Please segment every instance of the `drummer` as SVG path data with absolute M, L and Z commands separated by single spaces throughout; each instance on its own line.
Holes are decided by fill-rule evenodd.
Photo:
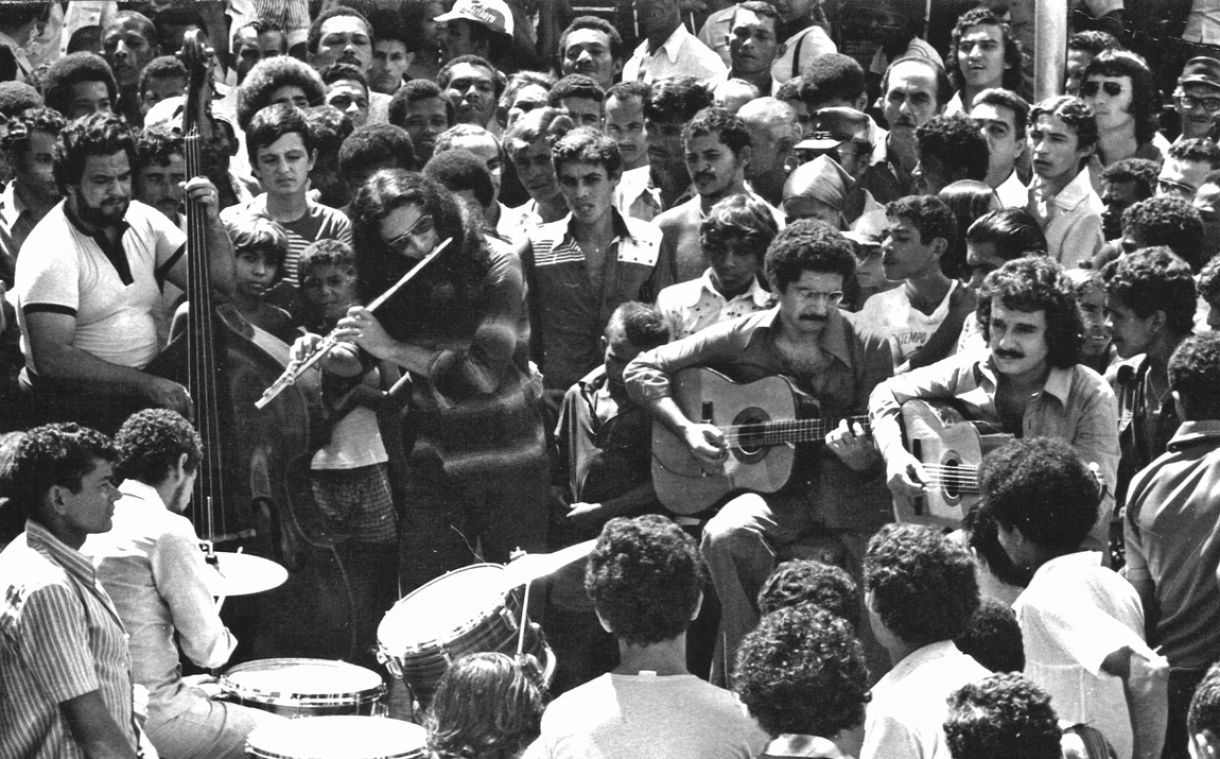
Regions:
M 184 759 L 196 757 L 245 757 L 245 736 L 258 725 L 284 719 L 276 714 L 209 699 L 207 692 L 183 679 L 175 636 L 187 658 L 202 668 L 218 668 L 227 662 L 237 642 L 222 622 L 207 577 L 213 571 L 207 566 L 192 524 L 181 514 L 189 503 L 202 457 L 201 440 L 188 421 L 174 411 L 151 409 L 138 412 L 124 422 L 113 441 L 121 454 L 116 470 L 123 478 L 110 532 L 90 536 L 81 549 L 92 561 L 128 632 L 134 684 L 148 690 L 145 730 L 160 755 Z

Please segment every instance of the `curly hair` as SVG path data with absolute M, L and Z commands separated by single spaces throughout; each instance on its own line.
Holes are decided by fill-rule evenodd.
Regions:
M 973 106 L 984 104 L 1007 108 L 1013 112 L 1014 130 L 1016 137 L 1021 138 L 1025 137 L 1029 119 L 1031 106 L 1026 100 L 1015 92 L 1002 88 L 994 87 L 982 90 L 974 97 Z
M 1093 108 L 1078 97 L 1063 95 L 1048 98 L 1036 103 L 1031 109 L 1029 119 L 1030 125 L 1035 123 L 1043 115 L 1057 117 L 1073 130 L 1077 137 L 1077 146 L 1078 150 L 1094 147 L 1098 140 L 1098 130 Z
M 494 89 L 494 96 L 498 101 L 506 87 L 506 80 L 502 73 L 487 59 L 477 55 L 469 54 L 455 57 L 446 63 L 439 71 L 436 78 L 437 85 L 443 90 L 448 89 L 454 67 L 461 64 L 465 64 L 485 68 L 490 72 Z M 477 29 L 482 25 L 472 24 L 471 29 Z
M 1045 311 L 1048 363 L 1055 368 L 1069 368 L 1078 362 L 1083 343 L 1083 325 L 1076 301 L 1075 289 L 1060 265 L 1049 257 L 1034 255 L 1011 260 L 987 275 L 980 289 L 976 315 L 984 340 L 990 343 L 990 322 L 993 299 L 997 299 L 1005 308 L 1027 312 Z
M 279 103 L 268 106 L 255 114 L 246 131 L 246 149 L 251 166 L 257 166 L 258 148 L 268 147 L 286 134 L 294 133 L 299 134 L 307 153 L 313 153 L 318 146 L 314 131 L 307 119 L 305 113 L 290 103 Z
M 155 57 L 140 71 L 137 93 L 144 93 L 150 80 L 159 79 L 181 78 L 185 81 L 189 79 L 189 74 L 184 64 L 175 56 L 168 55 Z
M 319 73 L 324 84 L 329 85 L 342 81 L 353 81 L 357 83 L 368 93 L 369 89 L 368 79 L 365 72 L 354 64 L 343 62 L 335 62 L 322 69 Z
M 396 163 L 400 168 L 409 169 L 413 167 L 416 159 L 412 142 L 408 133 L 401 128 L 390 124 L 369 124 L 355 129 L 343 140 L 338 152 L 338 162 L 340 174 L 346 180 L 358 174 L 361 169 L 390 162 Z
M 1158 246 L 1136 250 L 1108 263 L 1103 270 L 1107 296 L 1130 308 L 1139 318 L 1146 318 L 1158 311 L 1164 312 L 1168 329 L 1178 335 L 1187 335 L 1193 330 L 1196 307 L 1195 281 L 1190 266 L 1166 246 Z
M 968 276 L 967 255 L 967 236 L 970 226 L 978 219 L 995 210 L 1000 210 L 1000 202 L 993 189 L 984 182 L 968 179 L 951 182 L 942 188 L 936 195 L 952 212 L 956 222 L 956 233 L 940 261 L 942 271 L 951 278 L 962 278 Z
M 1220 736 L 1220 662 L 1211 666 L 1197 687 L 1191 700 L 1186 720 L 1188 732 L 1192 737 L 1206 729 Z
M 615 26 L 601 17 L 585 15 L 576 17 L 561 34 L 557 50 L 561 57 L 565 52 L 568 38 L 572 32 L 581 29 L 591 29 L 605 34 L 609 41 L 610 55 L 613 60 L 622 60 L 624 56 L 623 41 L 621 34 Z
M 784 293 L 790 284 L 799 280 L 806 271 L 841 275 L 845 284 L 855 279 L 856 261 L 853 244 L 826 223 L 810 219 L 802 219 L 790 224 L 776 236 L 767 251 L 764 263 L 766 276 L 773 292 Z
M 115 107 L 118 91 L 117 84 L 111 69 L 103 57 L 94 53 L 81 51 L 67 54 L 51 64 L 43 80 L 42 88 L 45 104 L 65 115 L 70 112 L 72 96 L 72 86 L 78 83 L 100 81 L 106 84 L 112 109 Z
M 905 523 L 887 525 L 870 539 L 864 559 L 864 586 L 871 596 L 871 609 L 887 629 L 908 645 L 920 646 L 956 638 L 965 628 L 980 602 L 973 561 L 965 548 L 930 526 Z
M 478 203 L 484 207 L 490 206 L 495 199 L 495 191 L 490 174 L 484 162 L 468 150 L 460 149 L 452 149 L 435 154 L 425 165 L 421 171 L 424 175 L 437 181 L 456 194 L 465 191 L 472 191 Z
M 573 98 L 593 100 L 598 103 L 604 103 L 606 92 L 594 80 L 587 76 L 579 74 L 569 74 L 558 80 L 548 92 L 548 104 L 553 107 L 562 107 L 562 100 L 566 98 Z
M 1004 47 L 1004 69 L 1000 86 L 1004 89 L 1015 93 L 1023 90 L 1022 71 L 1024 55 L 1021 43 L 1014 35 L 1009 24 L 986 7 L 978 7 L 961 14 L 951 33 L 951 44 L 948 56 L 947 76 L 955 91 L 963 89 L 965 83 L 959 67 L 958 60 L 962 35 L 972 26 L 995 26 L 1000 28 Z
M 604 332 L 607 337 L 615 333 L 621 333 L 631 345 L 642 350 L 649 350 L 669 342 L 669 330 L 663 316 L 655 306 L 635 301 L 628 301 L 619 305 L 611 315 Z
M 1197 290 L 1199 295 L 1209 303 L 1220 302 L 1220 254 L 1216 254 L 1206 263 L 1200 272 L 1197 282 Z
M 1040 226 L 1031 214 L 1025 208 L 1001 208 L 981 216 L 970 225 L 966 233 L 966 240 L 971 243 L 991 243 L 994 247 L 996 255 L 1005 260 L 1013 260 L 1037 251 L 1046 251 L 1047 245 L 1045 236 Z
M 180 132 L 165 125 L 146 127 L 138 133 L 136 140 L 136 164 L 133 168 L 151 165 L 167 166 L 174 155 L 184 156 L 184 143 Z
M 508 76 L 504 89 L 498 100 L 498 114 L 503 116 L 502 121 L 506 120 L 508 111 L 514 104 L 517 94 L 527 86 L 540 86 L 548 92 L 555 86 L 556 80 L 551 74 L 539 71 L 526 70 L 513 73 Z
M 101 460 L 114 464 L 120 456 L 112 441 L 100 432 L 74 423 L 57 424 L 36 427 L 26 432 L 17 443 L 9 461 L 8 472 L 2 483 L 5 489 L 0 495 L 9 497 L 13 503 L 23 510 L 26 517 L 37 519 L 45 496 L 52 486 L 64 487 L 75 493 L 80 491 L 82 478 L 94 470 L 94 461 Z
M 454 142 L 459 139 L 466 138 L 488 138 L 495 143 L 499 152 L 503 154 L 504 150 L 492 132 L 479 125 L 464 123 L 459 123 L 450 127 L 436 137 L 434 153 L 441 153 L 455 148 Z
M 9 81 L 0 83 L 0 114 L 10 119 L 21 115 L 24 110 L 41 107 L 45 104 L 42 95 L 32 86 L 24 82 Z
M 1202 218 L 1198 210 L 1189 202 L 1178 197 L 1158 196 L 1138 201 L 1127 208 L 1122 214 L 1122 228 L 1124 235 L 1136 241 L 1140 247 L 1166 246 L 1186 261 L 1193 271 L 1198 272 L 1205 262 L 1206 248 Z
M 333 239 L 319 239 L 310 244 L 302 251 L 299 263 L 299 270 L 302 274 L 302 280 L 309 270 L 315 267 L 326 266 L 331 266 L 355 273 L 355 254 L 351 246 L 339 240 Z
M 644 104 L 644 116 L 646 120 L 658 123 L 678 123 L 683 124 L 691 120 L 699 111 L 712 105 L 712 95 L 710 89 L 694 77 L 671 77 L 653 81 L 650 95 Z
M 1146 143 L 1152 140 L 1159 128 L 1157 117 L 1160 111 L 1160 99 L 1152 71 L 1142 57 L 1126 50 L 1108 49 L 1099 53 L 1091 60 L 1082 75 L 1082 88 L 1091 76 L 1121 77 L 1126 76 L 1131 79 L 1133 88 L 1131 108 L 1135 123 L 1135 137 L 1138 143 Z
M 709 210 L 700 227 L 700 243 L 705 255 L 710 258 L 714 253 L 732 250 L 739 254 L 743 253 L 754 256 L 759 263 L 763 262 L 767 250 L 779 231 L 774 216 L 763 201 L 745 194 L 734 194 L 720 200 Z
M 317 72 L 305 63 L 290 56 L 282 55 L 263 59 L 252 67 L 238 89 L 236 112 L 238 125 L 243 130 L 247 130 L 256 113 L 271 104 L 271 96 L 278 89 L 285 86 L 297 86 L 302 90 L 310 105 L 321 104 L 325 96 L 326 86 Z
M 706 577 L 694 540 L 669 519 L 659 515 L 644 515 L 636 518 L 617 517 L 606 523 L 587 562 L 584 586 L 600 617 L 605 620 L 614 636 L 631 645 L 646 646 L 672 639 L 685 632 L 699 604 Z
M 60 132 L 55 148 L 53 173 L 57 185 L 62 193 L 67 194 L 68 187 L 79 183 L 84 173 L 86 159 L 90 156 L 108 156 L 121 152 L 125 153 L 132 169 L 137 166 L 135 136 L 125 123 L 112 113 L 99 112 L 68 122 Z
M 1013 440 L 985 456 L 979 468 L 979 478 L 982 508 L 1003 530 L 1018 528 L 1028 541 L 1043 549 L 1059 553 L 1077 550 L 1097 520 L 1102 491 L 1093 474 L 1074 448 L 1065 441 L 1046 437 L 1030 437 Z
M 806 604 L 812 604 L 848 622 L 853 628 L 860 614 L 862 595 L 858 585 L 844 569 L 810 559 L 799 559 L 783 562 L 767 578 L 759 591 L 757 601 L 760 615 L 765 616 L 780 609 Z
M 285 231 L 279 224 L 264 216 L 258 215 L 241 214 L 225 224 L 235 256 L 246 250 L 254 249 L 269 254 L 268 261 L 276 267 L 275 281 L 279 281 L 285 274 L 283 265 L 287 257 L 289 244 Z M 298 265 L 299 271 L 305 272 L 304 257 L 309 250 L 307 246 Z
M 326 156 L 337 157 L 342 144 L 353 133 L 355 126 L 351 119 L 345 112 L 334 106 L 328 105 L 319 105 L 306 108 L 303 112 L 307 126 L 320 159 Z
M 839 53 L 830 53 L 818 56 L 803 71 L 800 78 L 800 99 L 812 110 L 829 101 L 842 101 L 854 104 L 866 91 L 866 79 L 864 70 L 860 63 L 850 56 Z
M 986 178 L 990 155 L 986 140 L 974 120 L 960 115 L 936 116 L 916 127 L 917 152 L 921 161 L 931 158 L 943 165 L 945 176 L 950 179 L 972 179 L 981 181 Z
M 404 83 L 391 99 L 388 108 L 388 120 L 390 124 L 405 128 L 408 108 L 412 103 L 435 98 L 440 100 L 444 104 L 448 126 L 452 126 L 455 120 L 455 111 L 453 103 L 445 96 L 439 86 L 434 81 L 423 79 L 415 79 Z
M 1139 201 L 1153 196 L 1158 180 L 1160 165 L 1156 162 L 1148 159 L 1130 158 L 1114 162 L 1106 166 L 1102 172 L 1102 182 L 1135 183 L 1136 197 Z
M 1172 355 L 1168 364 L 1169 387 L 1179 394 L 1193 419 L 1220 419 L 1220 333 L 1211 331 L 1189 337 L 1179 345 Z
M 612 98 L 622 101 L 638 99 L 642 106 L 648 102 L 651 96 L 652 88 L 646 83 L 634 80 L 614 83 L 606 92 L 606 100 L 608 101 Z
M 854 637 L 852 628 L 844 619 L 812 604 L 807 603 L 779 609 L 764 616 L 757 628 L 745 636 L 738 650 L 733 689 L 761 727 L 772 736 L 789 733 L 830 737 L 863 724 L 865 707 L 870 699 L 867 670 L 861 645 Z
M 466 217 L 456 196 L 436 181 L 420 174 L 399 169 L 385 169 L 376 173 L 360 188 L 350 206 L 357 274 L 357 293 L 360 301 L 366 304 L 399 279 L 416 263 L 389 249 L 380 234 L 381 221 L 397 208 L 413 204 L 431 217 L 438 240 L 452 239 L 448 249 L 433 262 L 412 288 L 412 297 L 397 297 L 384 305 L 382 322 L 391 336 L 401 340 L 423 325 L 446 321 L 473 326 L 483 312 L 482 298 L 490 265 L 489 253 L 477 222 Z M 452 295 L 443 287 L 428 287 L 428 283 L 452 285 Z
M 519 663 L 502 652 L 471 653 L 452 663 L 441 678 L 424 722 L 428 732 L 428 747 L 438 759 L 515 759 L 539 735 L 541 719 L 545 704 L 543 692 Z
M 1211 172 L 1220 168 L 1220 147 L 1211 139 L 1207 137 L 1182 139 L 1172 143 L 1168 151 L 1168 157 L 1177 160 L 1190 162 L 1207 163 Z
M 993 674 L 976 682 L 966 684 L 951 694 L 948 699 L 949 708 L 943 729 L 953 759 L 1059 759 L 1062 755 L 1060 726 L 1049 695 L 1019 673 Z
M 898 219 L 908 222 L 919 230 L 921 243 L 926 245 L 936 238 L 943 238 L 949 246 L 957 239 L 957 220 L 953 212 L 945 202 L 938 197 L 927 195 L 909 195 L 890 202 L 885 209 L 887 217 Z M 976 126 L 975 135 L 979 134 Z
M 7 133 L 0 141 L 0 145 L 8 152 L 16 164 L 18 155 L 28 147 L 30 135 L 36 130 L 52 136 L 58 136 L 68 122 L 59 111 L 43 106 L 37 106 L 24 111 L 21 115 L 11 119 Z
M 572 162 L 602 165 L 609 176 L 622 175 L 622 158 L 617 142 L 599 130 L 592 127 L 578 127 L 568 132 L 555 143 L 552 149 L 552 162 L 557 174 L 564 163 Z
M 711 106 L 700 111 L 684 127 L 682 137 L 684 144 L 696 137 L 706 136 L 715 133 L 719 135 L 719 141 L 728 147 L 734 155 L 739 155 L 742 149 L 752 145 L 749 129 L 743 120 L 726 109 L 718 106 Z
M 1121 43 L 1111 34 L 1095 30 L 1087 30 L 1072 34 L 1068 39 L 1066 46 L 1067 51 L 1076 50 L 1088 53 L 1095 56 L 1105 50 L 1116 49 L 1122 49 Z
M 512 160 L 516 160 L 517 155 L 539 139 L 545 137 L 552 148 L 563 137 L 575 127 L 575 123 L 564 109 L 547 106 L 543 106 L 525 114 L 505 132 L 501 140 L 501 144 Z
M 999 542 L 997 525 L 993 517 L 982 509 L 981 504 L 975 502 L 963 517 L 961 527 L 967 538 L 967 544 L 978 559 L 996 579 L 1005 584 L 1020 588 L 1025 587 L 1032 577 L 1032 572 L 1015 564 Z
M 190 423 L 177 412 L 165 409 L 145 409 L 128 417 L 116 433 L 113 441 L 120 454 L 115 473 L 124 478 L 131 478 L 150 485 L 160 484 L 175 467 L 183 453 L 187 456 L 185 468 L 188 473 L 196 469 L 203 457 L 202 440 Z
M 953 640 L 958 649 L 974 658 L 977 662 L 992 672 L 1023 672 L 1025 664 L 1022 632 L 1014 611 L 1010 605 L 991 599 L 982 599 L 978 608 L 963 631 Z

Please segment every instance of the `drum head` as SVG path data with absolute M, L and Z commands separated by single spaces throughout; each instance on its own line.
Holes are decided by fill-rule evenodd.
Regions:
M 256 728 L 247 739 L 248 755 L 262 759 L 416 759 L 426 756 L 427 732 L 423 727 L 403 721 L 385 718 L 360 716 L 320 716 L 269 724 Z
M 279 658 L 247 662 L 233 667 L 221 678 L 220 685 L 225 692 L 256 702 L 271 703 L 354 702 L 361 694 L 374 693 L 379 695 L 384 686 L 380 675 L 368 669 L 340 661 L 303 658 Z
M 504 606 L 506 593 L 503 586 L 504 568 L 496 564 L 478 564 L 452 571 L 427 583 L 401 599 L 384 617 L 378 628 L 378 640 L 388 653 L 417 650 L 438 642 L 447 641 L 476 625 L 480 621 Z

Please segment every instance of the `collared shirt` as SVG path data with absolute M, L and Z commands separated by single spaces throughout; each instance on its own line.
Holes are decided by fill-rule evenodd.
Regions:
M 672 263 L 663 255 L 660 231 L 651 224 L 623 217 L 613 209 L 615 236 L 604 252 L 601 292 L 595 292 L 585 256 L 572 233 L 572 216 L 532 229 L 522 257 L 528 282 L 533 359 L 542 369 L 546 388 L 563 391 L 602 362 L 600 339 L 611 314 L 622 303 L 631 300 L 653 302 L 660 290 L 672 282 Z
M 906 49 L 896 59 L 910 57 L 916 57 L 925 58 L 933 61 L 943 69 L 945 64 L 939 52 L 930 44 L 921 38 L 913 36 Z M 884 47 L 879 46 L 870 63 L 867 71 L 883 76 L 891 61 L 885 53 Z
M 0 32 L 0 47 L 7 48 L 12 52 L 16 66 L 16 74 L 15 81 L 26 82 L 32 83 L 33 66 L 24 47 L 7 34 Z
M 1108 545 L 1109 514 L 1112 509 L 1119 454 L 1116 399 L 1111 388 L 1099 374 L 1080 364 L 1067 368 L 1050 368 L 1042 390 L 1030 399 L 1025 409 L 1020 430 L 1005 430 L 1021 437 L 1044 436 L 1057 438 L 1071 444 L 1086 463 L 1096 463 L 1107 486 L 1108 493 L 1088 545 L 1101 549 Z M 999 379 L 990 350 L 982 354 L 970 351 L 894 377 L 874 389 L 868 402 L 878 448 L 887 459 L 904 446 L 900 420 L 902 403 L 915 399 L 955 401 L 968 419 L 988 422 L 1000 428 L 1005 427 L 995 402 Z
M 888 132 L 882 142 L 884 149 L 883 156 L 875 147 L 872 162 L 859 181 L 859 185 L 870 192 L 879 203 L 884 204 L 908 195 L 915 194 L 914 179 L 911 172 L 901 168 L 901 164 L 888 148 Z
M 691 76 L 700 80 L 709 79 L 724 73 L 727 68 L 718 55 L 708 48 L 680 24 L 667 39 L 654 53 L 649 53 L 647 40 L 641 42 L 623 67 L 622 81 L 640 80 L 650 84 L 661 79 L 677 76 Z
M 1022 183 L 1014 167 L 1007 179 L 994 189 L 1002 207 L 1013 208 L 1025 208 L 1029 201 L 1028 187 Z
M 1031 581 L 1012 606 L 1022 631 L 1026 656 L 1025 676 L 1049 693 L 1059 719 L 1097 727 L 1113 745 L 1119 759 L 1131 759 L 1133 745 L 1131 721 L 1121 679 L 1101 670 L 1107 656 L 1126 647 L 1149 658 L 1156 657 L 1143 642 L 1144 616 L 1135 588 L 1117 573 L 1101 566 L 1101 553 L 1082 551 L 1052 558 L 1038 568 Z
M 728 299 L 716 289 L 712 281 L 712 273 L 710 268 L 697 279 L 672 285 L 661 291 L 657 298 L 656 304 L 668 326 L 671 342 L 686 337 L 714 324 L 732 320 L 748 314 L 769 309 L 775 304 L 771 293 L 764 289 L 757 276 L 746 291 Z
M 1067 268 L 1073 268 L 1093 258 L 1104 243 L 1101 215 L 1105 207 L 1091 183 L 1087 166 L 1055 196 L 1046 196 L 1039 178 L 1035 178 L 1029 190 L 1027 209 L 1042 227 L 1047 240 L 1049 256 Z
M 620 215 L 650 222 L 664 211 L 660 190 L 652 183 L 650 166 L 646 165 L 641 167 L 623 172 L 621 180 L 615 190 L 614 204 Z
M 1160 132 L 1156 132 L 1148 142 L 1140 143 L 1133 155 L 1128 157 L 1153 161 L 1158 164 L 1163 164 L 1168 154 L 1170 143 Z M 1104 188 L 1102 177 L 1105 167 L 1113 163 L 1113 161 L 1103 166 L 1100 154 L 1095 152 L 1088 160 L 1086 164 L 1093 189 L 1100 195 Z
M 963 653 L 950 641 L 940 641 L 919 648 L 898 662 L 872 689 L 872 698 L 866 708 L 864 741 L 859 759 L 892 759 L 899 756 L 914 759 L 947 759 L 951 756 L 944 735 L 943 726 L 948 710 L 947 699 L 950 694 L 967 683 L 974 681 L 991 674 L 971 657 Z
M 26 521 L 25 532 L 0 552 L 0 576 L 4 589 L 0 604 L 0 726 L 0 756 L 40 759 L 84 758 L 86 753 L 74 739 L 60 704 L 96 690 L 118 729 L 134 749 L 136 742 L 133 722 L 132 685 L 127 638 L 119 616 L 86 557 L 60 541 L 39 523 Z
M 816 341 L 828 360 L 825 367 L 814 374 L 791 365 L 776 344 L 779 334 L 779 307 L 712 326 L 684 339 L 642 353 L 627 366 L 624 377 L 629 394 L 638 405 L 649 406 L 659 398 L 671 396 L 671 378 L 678 370 L 699 365 L 716 370 L 741 383 L 779 375 L 787 376 L 798 390 L 815 400 L 820 417 L 834 419 L 865 413 L 869 390 L 892 374 L 891 352 L 884 338 L 861 330 L 852 315 L 834 309 Z M 823 445 L 798 448 L 798 461 L 789 486 L 799 488 L 819 509 L 819 518 L 834 529 L 875 529 L 885 522 L 890 512 L 888 495 L 878 471 L 854 472 Z
M 137 480 L 127 479 L 119 486 L 123 496 L 116 504 L 110 532 L 88 536 L 80 552 L 90 559 L 129 633 L 134 682 L 148 688 L 150 714 L 169 719 L 187 708 L 192 698 L 190 690 L 182 681 L 177 641 L 188 658 L 202 668 L 217 668 L 227 662 L 237 642 L 221 621 L 208 579 L 216 574 L 206 566 L 195 530 L 187 518 L 169 511 L 154 488 Z
M 38 221 L 20 200 L 15 191 L 17 180 L 9 182 L 0 197 L 0 277 L 11 283 L 16 262 L 21 246 Z
M 662 233 L 662 247 L 666 257 L 674 265 L 674 282 L 682 282 L 697 279 L 705 271 L 707 260 L 703 253 L 700 229 L 707 215 L 703 208 L 703 197 L 696 193 L 688 200 L 678 203 L 653 221 Z M 786 219 L 784 214 L 751 189 L 747 184 L 744 189 L 745 194 L 762 203 L 771 214 L 779 230 L 786 228 Z
M 838 746 L 831 740 L 816 736 L 800 734 L 784 733 L 771 740 L 757 759 L 795 759 L 799 758 L 820 759 L 848 759 L 848 755 L 839 750 Z
M 503 240 L 515 244 L 522 242 L 526 237 L 530 229 L 537 227 L 544 223 L 542 218 L 538 212 L 538 205 L 535 200 L 531 199 L 519 206 L 512 208 L 500 204 L 501 208 L 500 217 L 495 230 L 496 234 Z
M 1124 503 L 1123 499 L 1132 477 L 1164 452 L 1180 423 L 1172 396 L 1167 387 L 1164 396 L 1161 400 L 1150 397 L 1148 380 L 1151 364 L 1145 353 L 1117 363 L 1106 376 L 1117 397 L 1121 457 L 1117 490 L 1118 503 Z
M 837 53 L 837 47 L 823 27 L 813 23 L 790 36 L 785 42 L 784 52 L 773 62 L 771 70 L 773 82 L 773 90 L 799 75 L 815 60 L 823 55 Z
M 731 55 L 728 38 L 731 32 L 731 24 L 738 5 L 734 3 L 709 15 L 698 33 L 698 39 L 707 47 L 720 57 L 726 69 L 731 66 Z
M 1174 669 L 1205 670 L 1215 659 L 1220 646 L 1220 587 L 1214 579 L 1220 563 L 1220 420 L 1185 421 L 1168 444 L 1167 451 L 1134 477 L 1128 492 L 1123 515 L 1128 579 L 1152 581 L 1157 612 L 1149 644 L 1160 647 Z

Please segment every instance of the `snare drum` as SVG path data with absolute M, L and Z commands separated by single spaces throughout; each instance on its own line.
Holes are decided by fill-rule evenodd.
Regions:
M 220 678 L 219 683 L 228 700 L 293 718 L 329 715 L 384 715 L 386 710 L 384 702 L 385 687 L 381 677 L 371 670 L 340 661 L 302 658 L 277 658 L 252 661 L 234 666 Z
M 389 610 L 378 628 L 379 658 L 393 676 L 402 678 L 418 696 L 430 697 L 451 662 L 465 655 L 478 652 L 499 652 L 514 655 L 517 649 L 521 617 L 519 591 L 507 592 L 504 588 L 504 567 L 497 564 L 477 564 L 452 571 L 420 587 L 400 600 Z M 545 684 L 549 685 L 554 676 L 555 658 L 538 625 L 531 623 L 526 628 L 523 652 L 534 655 L 542 667 Z
M 421 726 L 398 720 L 364 716 L 320 716 L 261 726 L 250 733 L 246 743 L 247 756 L 257 759 L 424 759 L 427 755 L 427 731 Z

